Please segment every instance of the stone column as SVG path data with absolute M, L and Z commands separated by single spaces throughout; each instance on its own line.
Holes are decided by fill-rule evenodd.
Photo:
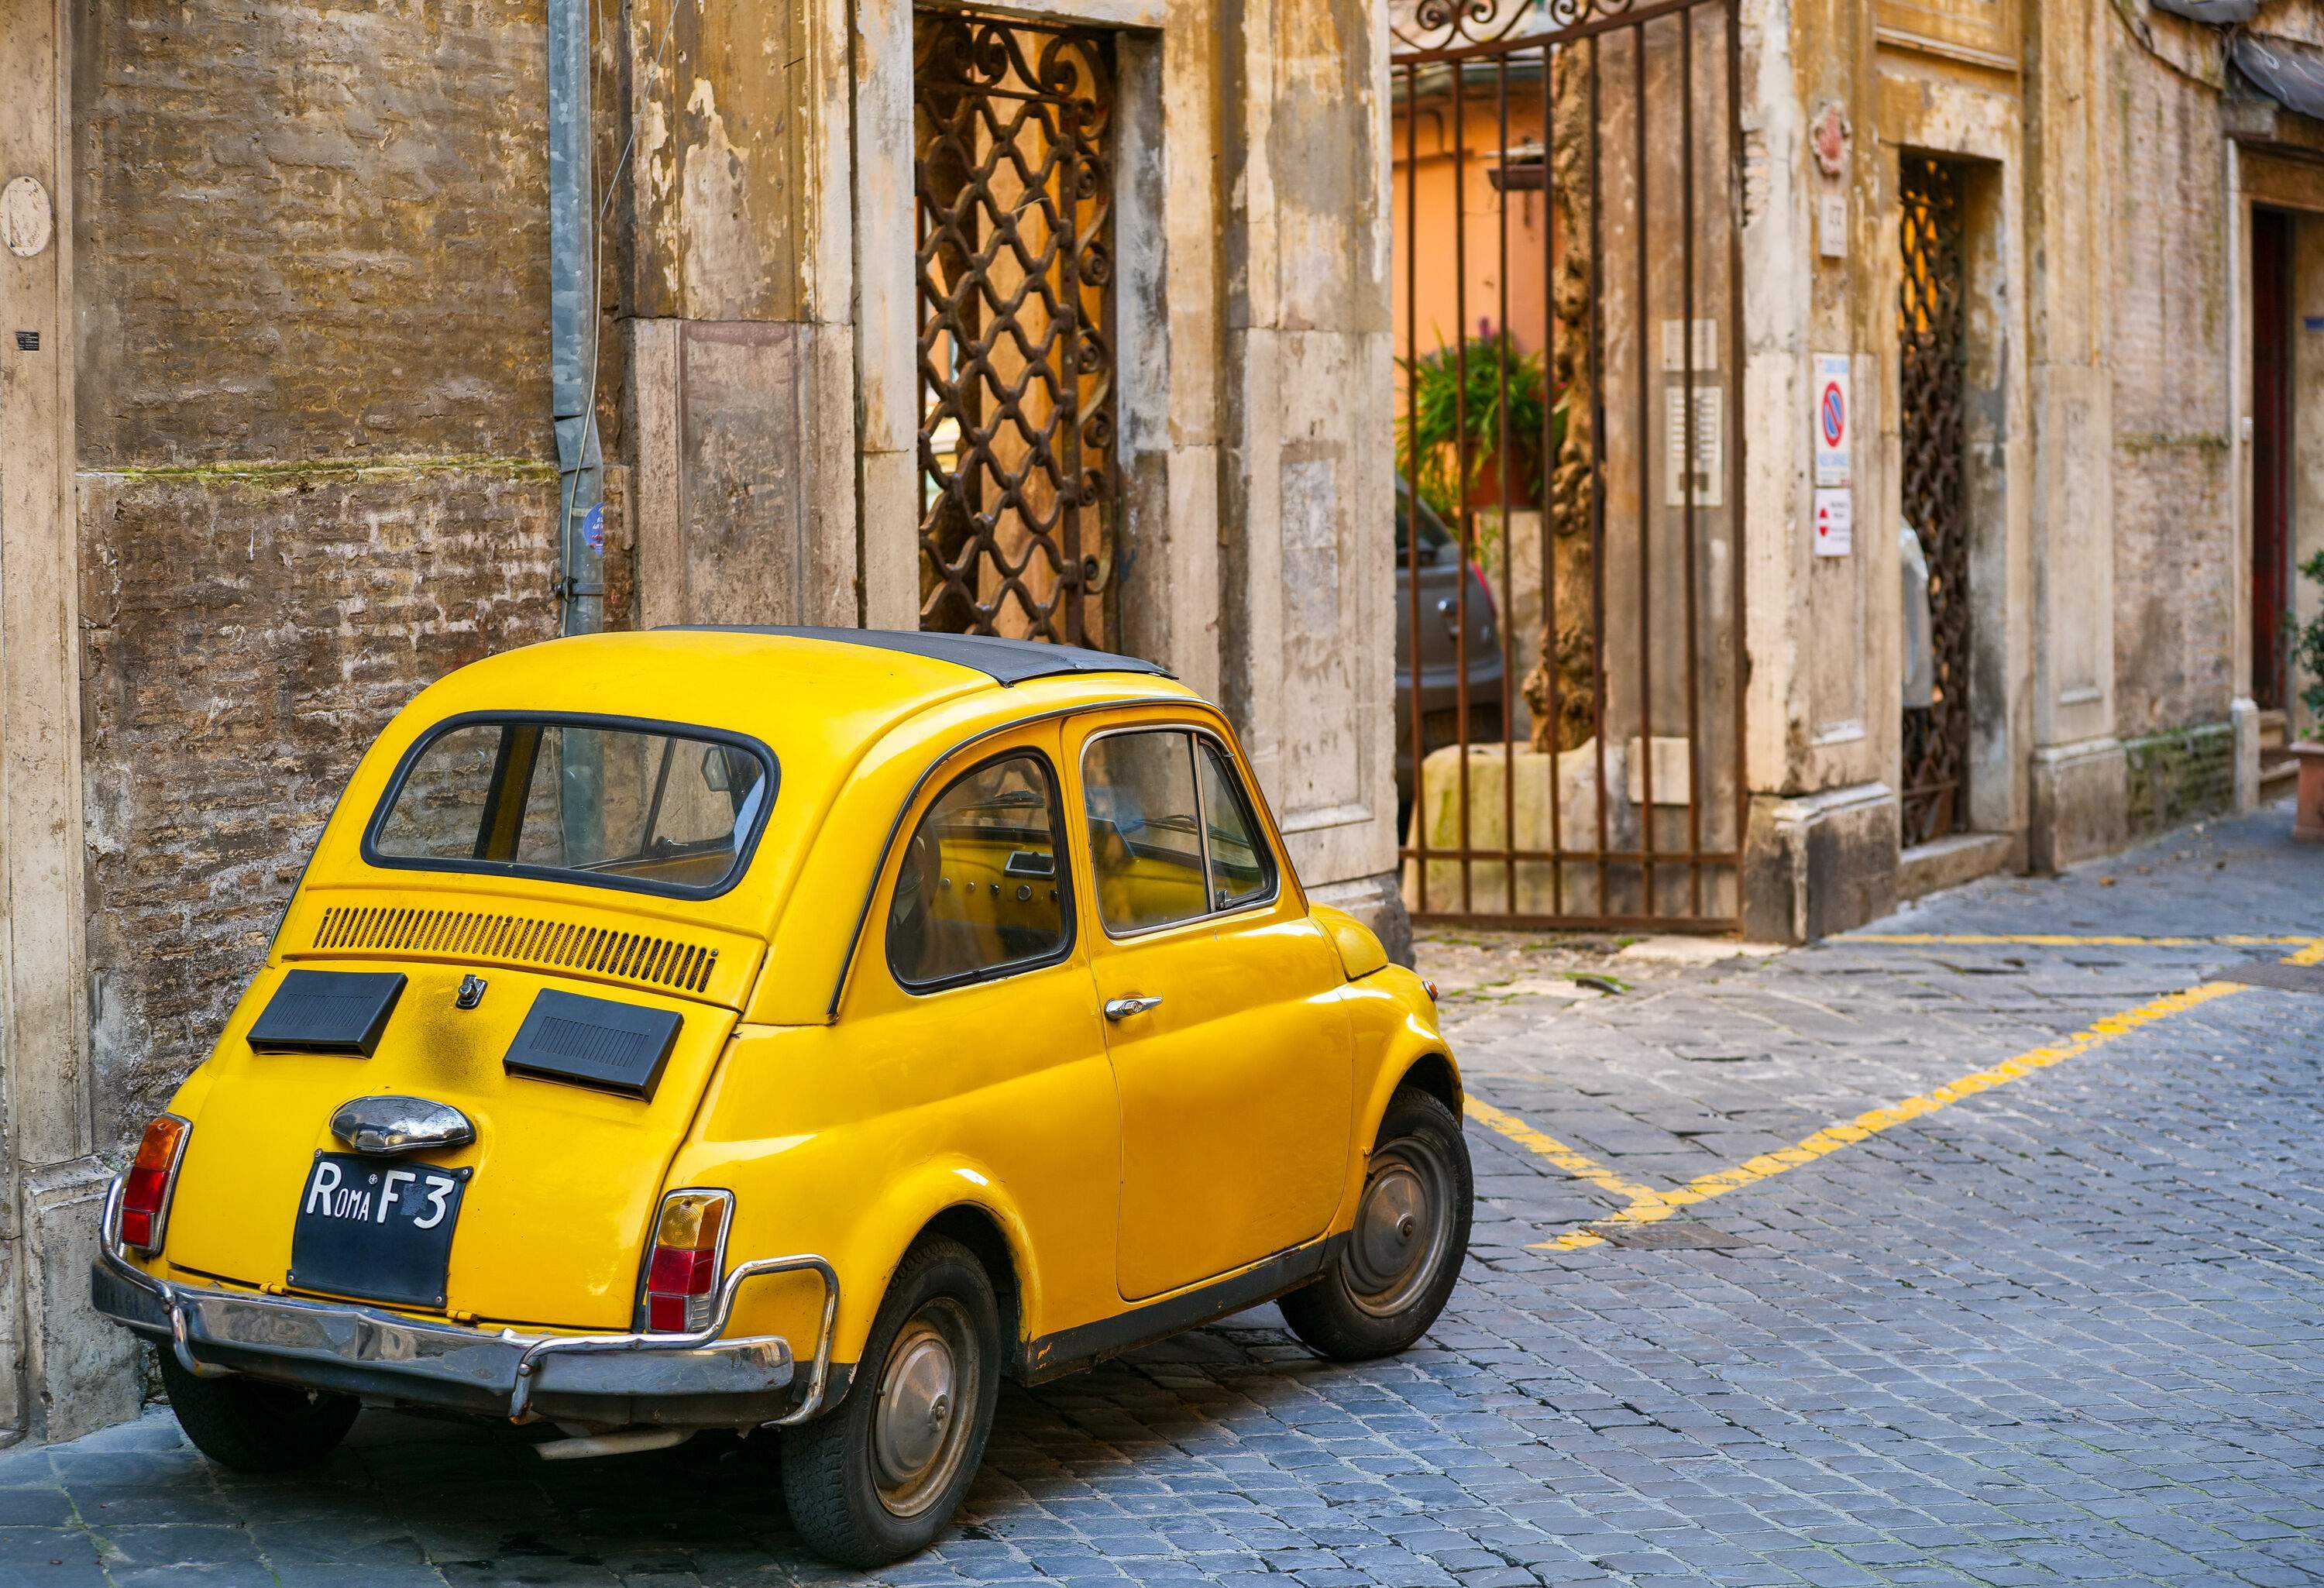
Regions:
M 1223 134 L 1214 178 L 1223 251 L 1222 408 L 1222 688 L 1311 894 L 1362 913 L 1397 950 L 1408 941 L 1397 882 L 1393 759 L 1391 311 L 1386 9 L 1314 0 L 1225 0 L 1213 16 Z
M 110 1167 L 96 1158 L 88 1074 L 74 465 L 74 363 L 70 181 L 69 7 L 57 0 L 0 0 L 0 179 L 6 252 L 0 252 L 0 1092 L 6 1128 L 0 1139 L 0 1425 L 34 1438 L 65 1438 L 135 1413 L 134 1343 L 90 1312 L 87 1278 Z
M 1896 743 L 1895 547 L 1870 531 L 1881 518 L 1868 509 L 1895 488 L 1883 475 L 1880 365 L 1873 351 L 1894 337 L 1894 300 L 1878 300 L 1867 283 L 1886 276 L 1855 267 L 1882 236 L 1874 41 L 1869 9 L 1848 0 L 1809 0 L 1798 5 L 1738 0 L 1743 10 L 1744 235 L 1743 239 L 1746 625 L 1750 659 L 1744 762 L 1751 798 L 1741 903 L 1745 936 L 1794 942 L 1857 926 L 1895 906 L 1899 803 L 1888 778 Z M 1849 556 L 1822 559 L 1812 554 L 1813 358 L 1818 352 L 1851 355 L 1855 535 Z M 1824 176 L 1809 144 L 1811 119 L 1835 106 L 1848 129 L 1840 176 Z M 1828 258 L 1819 249 L 1817 207 L 1828 193 L 1846 205 L 1845 255 Z
M 2111 101 L 2109 30 L 2119 25 L 2109 8 L 2078 0 L 2043 0 L 2028 5 L 2026 97 L 2029 372 L 2033 429 L 2034 596 L 2031 812 L 2027 860 L 2039 872 L 2119 848 L 2126 833 L 2126 762 L 2116 732 L 2112 383 L 2109 295 L 2093 285 L 2111 281 L 2112 187 L 2104 118 Z
M 638 8 L 627 49 L 635 152 L 626 180 L 629 265 L 619 290 L 628 351 L 627 440 L 636 469 L 637 577 L 641 621 L 854 624 L 863 616 L 856 421 L 855 275 L 850 60 L 853 8 L 844 0 L 770 10 L 738 0 L 669 1 Z M 893 466 L 872 473 L 885 510 L 893 511 Z M 881 619 L 894 619 L 884 595 L 873 601 Z

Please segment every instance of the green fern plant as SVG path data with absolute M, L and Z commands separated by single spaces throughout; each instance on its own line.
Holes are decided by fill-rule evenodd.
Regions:
M 2292 639 L 2292 659 L 2297 669 L 2311 679 L 2300 692 L 2300 697 L 2311 715 L 2310 737 L 2324 738 L 2324 609 L 2303 624 L 2293 614 L 2286 614 Z M 2297 566 L 2297 571 L 2307 579 L 2324 587 L 2324 550 L 2319 550 Z
M 1509 439 L 1511 457 L 1503 471 L 1512 502 L 1526 507 L 1539 503 L 1547 383 L 1542 355 L 1519 351 L 1506 330 L 1399 361 L 1409 411 L 1397 429 L 1397 469 L 1439 515 L 1451 520 L 1497 458 L 1504 434 Z M 1554 457 L 1563 444 L 1565 418 L 1562 402 L 1548 416 L 1547 456 Z M 1459 439 L 1464 429 L 1468 439 L 1464 470 Z

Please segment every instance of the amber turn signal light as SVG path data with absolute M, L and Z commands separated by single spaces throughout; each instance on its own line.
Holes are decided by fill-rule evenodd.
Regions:
M 661 1205 L 645 1284 L 646 1330 L 655 1333 L 692 1333 L 707 1326 L 713 1317 L 724 1234 L 733 1201 L 732 1193 L 721 1190 L 686 1190 L 669 1193 Z
M 120 1230 L 123 1243 L 146 1256 L 158 1252 L 163 1244 L 167 1215 L 176 1177 L 190 1127 L 188 1121 L 170 1113 L 156 1117 L 145 1130 L 136 1155 L 124 1179 Z

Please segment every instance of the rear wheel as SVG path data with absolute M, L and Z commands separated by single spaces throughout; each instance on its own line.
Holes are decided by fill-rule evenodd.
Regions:
M 203 1379 L 186 1371 L 166 1345 L 159 1353 L 161 1374 L 172 1409 L 189 1438 L 207 1457 L 234 1470 L 251 1473 L 277 1473 L 302 1469 L 319 1461 L 341 1443 L 361 1409 L 355 1397 L 265 1382 L 238 1376 Z
M 835 1564 L 865 1569 L 899 1559 L 928 1546 L 945 1528 L 980 1464 L 997 1402 L 1002 1353 L 999 1307 L 991 1281 L 977 1257 L 955 1241 L 932 1236 L 916 1244 L 900 1265 L 876 1318 L 849 1392 L 835 1412 L 788 1432 L 783 1451 L 783 1484 L 794 1524 L 811 1548 Z
M 1472 1214 L 1472 1169 L 1458 1121 L 1443 1102 L 1415 1086 L 1397 1091 L 1382 1122 L 1352 1226 L 1322 1279 L 1281 1298 L 1280 1310 L 1298 1338 L 1323 1355 L 1342 1361 L 1368 1360 L 1401 1352 L 1434 1325 L 1449 1298 L 1467 1249 Z

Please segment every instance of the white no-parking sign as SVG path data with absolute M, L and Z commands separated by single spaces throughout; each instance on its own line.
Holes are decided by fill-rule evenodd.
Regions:
M 1849 356 L 1843 354 L 1817 354 L 1814 358 L 1814 486 L 1826 489 L 1850 485 L 1850 440 L 1853 422 Z
M 1853 423 L 1849 355 L 1842 354 L 1819 354 L 1814 356 L 1813 406 L 1812 426 L 1814 434 L 1813 550 L 1817 556 L 1845 557 L 1852 551 L 1852 484 L 1850 475 L 1850 446 Z

